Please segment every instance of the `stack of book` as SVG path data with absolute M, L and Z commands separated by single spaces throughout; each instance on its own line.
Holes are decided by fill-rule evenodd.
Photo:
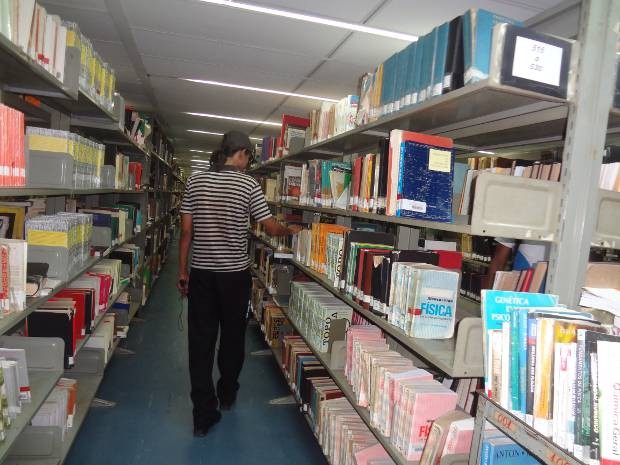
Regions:
M 73 365 L 79 343 L 94 332 L 104 313 L 109 308 L 111 301 L 119 293 L 120 279 L 119 272 L 121 264 L 120 260 L 104 260 L 89 271 L 75 280 L 66 288 L 59 292 L 28 316 L 27 332 L 29 336 L 38 337 L 57 337 L 63 339 L 65 343 L 65 367 L 69 368 Z
M 151 117 L 144 113 L 127 109 L 125 112 L 125 132 L 130 139 L 137 145 L 142 148 L 146 148 L 148 140 L 150 143 L 150 138 L 152 131 Z
M 304 413 L 308 415 L 314 432 L 325 454 L 331 463 L 367 463 L 370 458 L 387 460 L 385 463 L 393 463 L 386 452 L 356 412 L 316 357 L 300 336 L 294 335 L 284 335 L 282 345 L 282 367 L 289 384 Z
M 335 103 L 327 102 L 323 102 L 320 109 L 311 111 L 309 118 L 310 123 L 306 133 L 306 145 L 310 145 L 335 136 L 353 129 L 356 127 L 356 116 L 358 111 L 359 97 L 356 95 L 348 95 Z
M 442 250 L 395 250 L 395 237 L 388 233 L 353 230 L 338 225 L 314 223 L 311 230 L 302 230 L 296 236 L 292 247 L 296 260 L 324 275 L 334 288 L 339 289 L 360 305 L 386 317 L 388 321 L 412 337 L 439 339 L 452 337 L 456 318 L 456 301 L 459 294 L 459 283 L 462 260 L 461 252 Z
M 483 291 L 482 306 L 486 395 L 494 400 L 579 459 L 585 462 L 615 460 L 617 456 L 615 449 L 614 423 L 619 414 L 617 398 L 618 374 L 620 370 L 620 337 L 613 334 L 616 330 L 597 321 L 589 313 L 567 309 L 559 305 L 557 295 L 487 290 Z
M 308 205 L 332 208 L 347 209 L 349 202 L 351 175 L 351 162 L 344 162 L 321 160 L 311 160 L 301 166 L 301 175 L 299 201 L 300 205 Z
M 279 347 L 281 336 L 281 329 L 287 319 L 286 316 L 281 308 L 275 305 L 264 305 L 263 320 L 265 337 L 268 344 L 272 347 Z
M 260 153 L 257 153 L 261 162 L 266 162 L 266 161 L 274 159 L 278 157 L 278 145 L 279 138 L 272 136 L 267 136 L 262 139 L 262 142 L 260 148 Z
M 369 410 L 372 426 L 385 435 L 406 460 L 420 460 L 433 421 L 443 415 L 457 409 L 458 394 L 440 382 L 433 379 L 433 375 L 428 371 L 414 367 L 411 361 L 395 351 L 391 351 L 379 328 L 372 326 L 352 326 L 347 334 L 345 374 L 355 393 L 357 404 Z
M 282 200 L 321 207 L 336 208 L 445 222 L 452 221 L 454 166 L 453 141 L 447 138 L 393 129 L 388 140 L 382 140 L 375 152 L 353 155 L 351 162 L 331 162 L 312 160 L 302 167 L 285 165 L 282 183 Z
M 500 23 L 521 24 L 517 21 L 482 9 L 471 9 L 464 14 L 433 28 L 430 32 L 388 58 L 372 72 L 364 74 L 359 81 L 358 96 L 350 96 L 345 99 L 350 102 L 355 101 L 358 108 L 352 119 L 354 124 L 363 125 L 408 107 L 412 106 L 488 77 L 492 52 L 494 26 Z M 311 138 L 312 143 L 337 134 L 329 132 L 330 124 L 335 118 L 329 104 L 324 103 L 320 110 L 315 110 L 311 115 L 311 120 L 317 119 L 316 129 Z
M 60 81 L 64 83 L 66 51 L 67 46 L 74 46 L 75 35 L 73 25 L 62 21 L 59 16 L 48 14 L 45 8 L 33 0 L 24 0 L 17 2 L 4 2 L 3 11 L 0 17 L 0 33 L 6 37 L 31 58 L 37 64 Z
M 72 29 L 76 31 L 75 41 L 78 43 L 74 46 L 80 47 L 81 54 L 79 80 L 79 88 L 93 99 L 93 100 L 111 112 L 114 108 L 114 101 L 116 89 L 116 76 L 112 67 L 102 59 L 98 52 L 94 48 L 92 42 L 85 36 L 79 32 L 77 25 L 73 25 Z
M 292 282 L 288 313 L 289 317 L 295 324 L 301 333 L 305 335 L 307 340 L 317 352 L 328 352 L 331 339 L 340 340 L 344 339 L 344 329 L 351 324 L 352 316 L 352 308 L 341 301 L 316 283 L 302 282 Z M 340 327 L 340 334 L 335 333 L 332 329 L 336 320 L 345 320 L 346 324 Z
M 535 293 L 544 292 L 546 274 L 548 266 L 548 262 L 537 262 L 534 267 L 519 271 L 497 271 L 494 278 L 492 289 L 508 291 L 529 292 Z
M 32 426 L 49 427 L 60 427 L 61 437 L 64 441 L 65 436 L 69 429 L 73 427 L 74 418 L 77 412 L 77 400 L 78 380 L 66 378 L 61 378 L 53 390 L 32 420 Z
M 26 181 L 25 174 L 26 163 L 25 159 L 24 138 L 24 114 L 0 103 L 0 186 L 24 186 Z

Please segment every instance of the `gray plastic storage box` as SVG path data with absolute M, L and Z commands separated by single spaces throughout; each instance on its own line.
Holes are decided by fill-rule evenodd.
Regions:
M 114 166 L 110 165 L 103 165 L 101 171 L 101 187 L 104 188 L 115 189 L 115 172 L 116 170 Z
M 73 159 L 70 154 L 64 153 L 26 150 L 26 165 L 27 187 L 40 188 L 54 188 L 71 189 L 73 186 L 73 178 L 74 164 Z
M 52 279 L 67 280 L 70 275 L 72 270 L 72 263 L 69 262 L 69 250 L 61 247 L 39 246 L 28 244 L 28 262 L 41 263 L 48 263 L 49 267 L 47 276 Z
M 91 244 L 96 247 L 112 247 L 112 230 L 110 227 L 100 226 L 93 226 L 92 233 Z

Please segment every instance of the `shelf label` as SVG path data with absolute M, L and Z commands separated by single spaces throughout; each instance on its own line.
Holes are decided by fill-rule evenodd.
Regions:
M 512 419 L 508 416 L 499 411 L 494 411 L 493 417 L 499 425 L 513 432 L 513 433 L 517 431 L 517 426 Z
M 512 72 L 512 76 L 523 78 L 538 82 L 559 87 L 563 52 L 562 48 L 542 42 L 519 36 L 517 36 L 516 40 Z

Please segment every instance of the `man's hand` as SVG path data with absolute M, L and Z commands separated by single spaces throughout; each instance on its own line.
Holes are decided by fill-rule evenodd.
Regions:
M 296 234 L 300 232 L 304 228 L 300 225 L 290 225 L 288 226 L 289 234 Z
M 180 272 L 177 284 L 177 288 L 182 296 L 184 297 L 188 295 L 189 281 L 189 276 L 187 272 Z

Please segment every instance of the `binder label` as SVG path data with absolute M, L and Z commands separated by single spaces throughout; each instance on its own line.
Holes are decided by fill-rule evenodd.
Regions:
M 434 171 L 445 172 L 449 173 L 451 170 L 452 151 L 434 149 L 430 149 L 429 154 L 429 160 L 428 169 Z
M 563 51 L 561 47 L 555 46 L 542 42 L 519 36 L 517 36 L 515 46 L 514 58 L 512 72 L 513 76 L 522 78 L 555 86 L 559 86 Z
M 422 213 L 426 213 L 427 209 L 427 205 L 426 202 L 417 201 L 408 199 L 399 199 L 398 202 L 398 210 L 405 210 Z

